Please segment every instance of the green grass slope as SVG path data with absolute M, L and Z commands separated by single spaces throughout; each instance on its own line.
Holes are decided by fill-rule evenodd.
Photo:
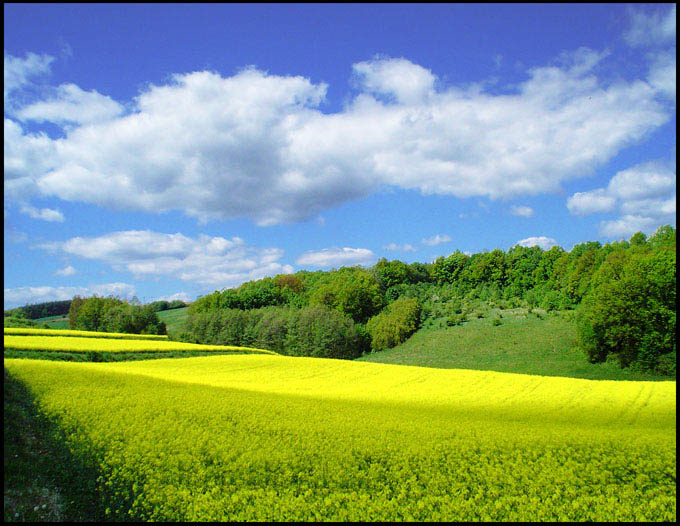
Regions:
M 394 348 L 369 354 L 357 359 L 361 361 L 442 368 L 456 368 L 605 380 L 668 380 L 668 377 L 659 377 L 648 373 L 622 369 L 614 362 L 591 364 L 576 345 L 576 328 L 572 313 L 527 314 L 525 310 L 500 311 L 496 310 L 487 317 L 472 319 L 460 325 L 449 327 L 422 328 L 402 344 Z M 500 319 L 501 325 L 494 325 L 493 319 Z
M 168 334 L 180 332 L 183 328 L 183 326 L 188 314 L 188 306 L 183 308 L 180 308 L 161 311 L 157 313 L 159 320 L 165 323 Z
M 70 329 L 68 318 L 68 316 L 59 315 L 55 316 L 40 318 L 33 321 L 37 322 L 40 326 L 41 324 L 46 323 L 50 329 Z

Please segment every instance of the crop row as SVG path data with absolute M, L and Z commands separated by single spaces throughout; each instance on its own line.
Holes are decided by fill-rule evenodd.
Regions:
M 7 370 L 28 386 L 41 410 L 59 425 L 61 436 L 75 457 L 98 468 L 98 504 L 109 519 L 191 521 L 676 521 L 676 488 L 675 382 L 605 382 L 472 371 L 442 370 L 322 359 L 236 355 L 226 356 L 101 364 L 5 359 Z
M 89 331 L 49 329 L 27 328 L 10 328 L 4 327 L 4 334 L 16 336 L 20 335 L 29 336 L 76 337 L 119 339 L 156 340 L 168 340 L 168 335 L 137 334 L 116 333 Z
M 98 352 L 177 351 L 245 351 L 275 355 L 276 353 L 267 350 L 230 346 L 206 345 L 172 341 L 136 340 L 78 337 L 31 336 L 19 335 L 4 335 L 4 347 L 7 349 L 49 351 L 88 352 L 93 351 Z

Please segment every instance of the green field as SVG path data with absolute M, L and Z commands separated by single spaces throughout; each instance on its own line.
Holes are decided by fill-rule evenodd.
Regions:
M 69 516 L 69 505 L 88 509 L 91 517 L 122 520 L 213 521 L 382 520 L 584 521 L 675 520 L 676 413 L 675 382 L 626 382 L 598 381 L 465 370 L 450 370 L 311 358 L 298 358 L 255 354 L 99 364 L 4 359 L 10 376 L 27 386 L 34 404 L 53 423 L 52 436 L 70 452 L 64 463 L 64 515 Z M 70 498 L 69 488 L 92 488 L 88 502 Z
M 616 362 L 591 364 L 576 345 L 576 328 L 572 313 L 550 313 L 528 314 L 522 309 L 500 311 L 496 308 L 483 318 L 473 317 L 462 325 L 447 327 L 441 322 L 433 328 L 421 329 L 405 342 L 395 348 L 369 354 L 357 359 L 361 361 L 443 368 L 456 368 L 605 380 L 669 380 L 649 373 L 620 368 Z M 502 322 L 499 326 L 492 323 L 496 317 Z
M 159 319 L 166 324 L 168 334 L 180 332 L 187 317 L 188 313 L 188 306 L 183 308 L 180 308 L 161 311 L 157 313 Z
M 41 325 L 44 323 L 48 325 L 50 329 L 69 329 L 69 325 L 68 316 L 60 315 L 56 315 L 58 316 L 53 316 L 41 318 L 32 321 L 36 322 Z

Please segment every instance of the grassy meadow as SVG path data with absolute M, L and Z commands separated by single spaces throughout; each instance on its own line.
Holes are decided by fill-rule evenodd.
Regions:
M 576 330 L 573 311 L 547 313 L 539 310 L 529 314 L 526 309 L 501 309 L 478 310 L 484 317 L 478 318 L 475 311 L 464 324 L 447 327 L 444 319 L 435 320 L 417 332 L 402 344 L 394 348 L 372 353 L 358 358 L 359 361 L 444 368 L 474 369 L 548 376 L 554 376 L 606 380 L 666 380 L 670 378 L 628 368 L 623 369 L 614 361 L 597 364 L 589 363 L 585 355 L 576 345 Z
M 70 328 L 69 324 L 68 317 L 69 316 L 58 315 L 54 316 L 40 318 L 33 320 L 41 325 L 44 323 L 47 324 L 50 329 L 66 330 Z
M 157 312 L 158 318 L 166 324 L 168 334 L 180 332 L 188 314 L 188 307 L 184 307 Z

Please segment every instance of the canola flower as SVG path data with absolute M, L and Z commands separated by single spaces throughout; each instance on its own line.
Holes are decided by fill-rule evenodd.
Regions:
M 128 339 L 151 340 L 168 340 L 168 335 L 152 335 L 138 334 L 116 333 L 89 331 L 54 329 L 28 328 L 10 328 L 4 327 L 4 335 L 44 336 L 73 337 L 107 338 L 112 339 Z
M 676 521 L 676 421 L 675 382 L 598 381 L 463 370 L 447 370 L 336 360 L 251 354 L 119 363 L 78 363 L 5 359 L 5 368 L 28 386 L 42 411 L 57 421 L 74 456 L 91 460 L 100 468 L 99 493 L 109 519 L 192 521 Z
M 277 353 L 268 350 L 233 346 L 207 345 L 173 341 L 151 340 L 116 339 L 80 337 L 67 337 L 10 335 L 4 334 L 4 346 L 7 349 L 55 351 L 82 352 L 120 352 L 153 351 L 244 351 L 276 355 Z

